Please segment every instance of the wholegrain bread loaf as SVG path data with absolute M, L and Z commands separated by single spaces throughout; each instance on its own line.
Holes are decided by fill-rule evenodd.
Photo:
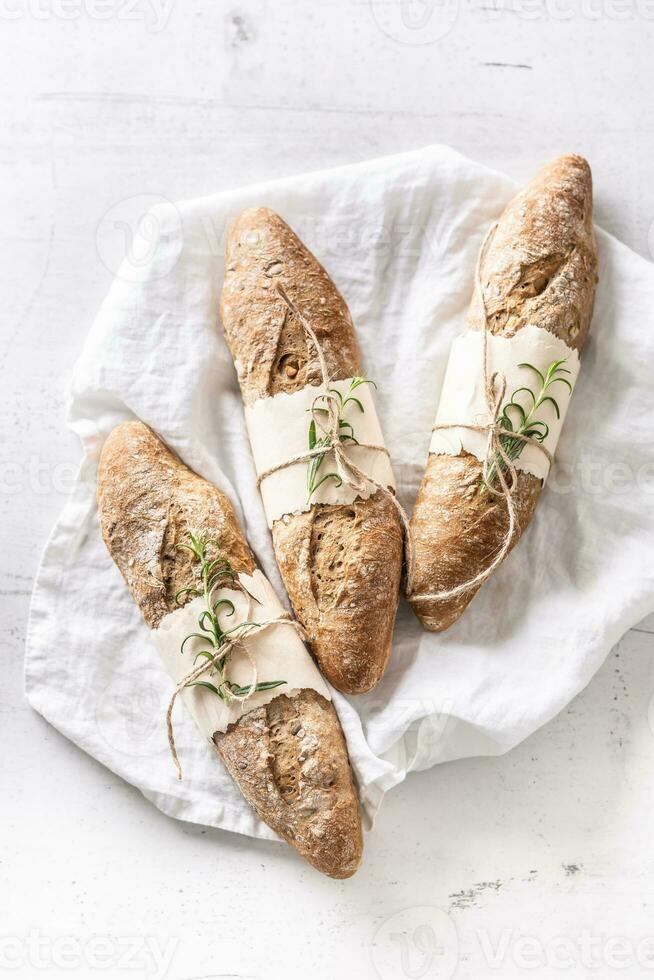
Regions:
M 303 855 L 317 869 L 335 878 L 352 876 L 361 861 L 362 845 L 360 814 L 345 742 L 333 704 L 313 690 L 307 689 L 292 697 L 281 694 L 265 705 L 245 713 L 224 732 L 215 732 L 214 745 L 244 796 L 262 820 Z M 175 596 L 190 580 L 192 556 L 180 546 L 191 532 L 219 542 L 220 551 L 229 561 L 235 573 L 252 573 L 256 566 L 229 500 L 214 486 L 194 473 L 166 448 L 148 427 L 136 421 L 117 426 L 107 439 L 100 460 L 97 497 L 103 538 L 149 628 L 156 630 L 165 616 L 179 607 Z
M 510 202 L 499 221 L 480 267 L 480 286 L 483 291 L 489 334 L 512 338 L 529 324 L 544 329 L 563 341 L 572 350 L 581 351 L 589 332 L 596 281 L 597 258 L 592 221 L 592 178 L 587 161 L 571 154 L 552 161 Z M 415 560 L 414 597 L 445 592 L 465 583 L 489 566 L 502 547 L 509 529 L 505 497 L 486 493 L 482 483 L 482 461 L 465 450 L 457 455 L 430 453 L 411 521 Z M 479 585 L 451 598 L 437 599 L 412 599 L 413 609 L 427 630 L 444 630 L 460 616 L 478 590 Z M 542 488 L 542 479 L 518 469 L 514 499 L 517 521 L 510 547 L 514 547 L 530 521 Z M 479 331 L 483 326 L 482 304 L 476 290 L 468 316 L 468 329 Z M 482 372 L 481 364 L 470 364 L 470 371 Z
M 314 653 L 325 676 L 339 690 L 353 694 L 370 690 L 382 676 L 389 657 L 403 560 L 403 528 L 394 505 L 381 490 L 366 499 L 357 498 L 352 504 L 315 504 L 305 511 L 285 515 L 273 523 L 272 536 L 278 564 L 296 615 L 307 632 Z M 317 353 L 301 324 L 280 297 L 277 286 L 282 286 L 298 311 L 310 324 L 324 353 L 331 382 L 362 375 L 362 367 L 353 324 L 347 305 L 329 275 L 281 217 L 264 207 L 242 211 L 229 232 L 226 249 L 226 269 L 221 301 L 222 320 L 246 406 L 282 392 L 293 393 L 308 386 L 320 386 L 322 378 Z

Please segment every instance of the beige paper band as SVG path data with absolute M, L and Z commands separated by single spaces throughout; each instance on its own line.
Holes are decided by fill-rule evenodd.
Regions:
M 252 667 L 244 648 L 255 663 L 259 681 L 285 680 L 285 684 L 272 690 L 255 692 L 244 700 L 234 700 L 227 704 L 211 691 L 197 686 L 183 688 L 180 695 L 203 736 L 210 741 L 215 731 L 224 732 L 244 714 L 271 701 L 283 693 L 292 698 L 303 689 L 311 688 L 330 701 L 330 692 L 302 641 L 289 620 L 285 623 L 274 623 L 244 636 L 232 652 L 229 667 L 230 680 L 245 687 L 252 682 Z M 210 648 L 210 644 L 196 637 L 185 644 L 183 654 L 180 650 L 183 640 L 190 634 L 198 631 L 198 618 L 205 607 L 203 597 L 198 597 L 165 617 L 158 628 L 152 632 L 152 639 L 175 685 L 179 685 L 194 669 L 194 661 L 199 651 Z M 250 620 L 262 624 L 287 616 L 273 588 L 259 569 L 251 575 L 239 574 L 238 579 L 245 591 L 225 588 L 214 592 L 213 601 L 229 599 L 236 607 L 233 615 L 220 614 L 221 628 L 228 629 Z M 208 672 L 199 679 L 212 681 Z
M 470 425 L 487 426 L 491 423 L 485 390 L 483 370 L 471 370 L 471 366 L 483 364 L 484 332 L 469 330 L 454 340 L 448 362 L 435 423 L 438 428 L 433 432 L 429 453 L 456 455 L 463 449 L 483 461 L 487 454 L 487 433 L 465 427 Z M 501 376 L 505 381 L 503 407 L 519 389 L 527 388 L 537 393 L 540 383 L 536 374 L 519 364 L 530 363 L 544 375 L 553 361 L 565 358 L 565 366 L 572 373 L 563 375 L 574 388 L 581 362 L 578 353 L 548 331 L 533 325 L 527 325 L 511 338 L 487 334 L 488 374 Z M 550 454 L 554 455 L 571 396 L 569 389 L 564 384 L 555 384 L 546 392 L 556 399 L 560 412 L 558 419 L 553 404 L 547 402 L 540 407 L 537 414 L 548 426 L 549 431 L 541 446 Z M 546 481 L 550 467 L 548 456 L 537 446 L 526 444 L 514 463 L 514 467 Z M 532 404 L 528 392 L 523 390 L 515 397 L 527 411 Z
M 332 479 L 323 483 L 309 500 L 307 489 L 307 459 L 285 466 L 286 462 L 307 453 L 311 408 L 321 389 L 316 386 L 307 386 L 298 392 L 278 394 L 270 398 L 260 399 L 245 408 L 245 416 L 256 469 L 259 476 L 275 469 L 261 481 L 260 487 L 269 528 L 283 515 L 307 510 L 316 503 L 351 503 L 358 497 L 365 499 L 377 491 L 373 482 L 366 488 L 356 488 L 344 482 L 339 487 Z M 353 401 L 346 406 L 342 418 L 351 424 L 360 446 L 344 444 L 345 452 L 355 465 L 374 481 L 385 487 L 394 488 L 395 483 L 390 460 L 386 452 L 368 448 L 372 446 L 385 447 L 375 407 L 370 385 L 359 385 L 354 393 L 364 407 L 363 413 Z M 328 452 L 318 473 L 322 475 L 335 470 L 333 454 Z M 329 386 L 346 396 L 352 379 L 330 382 Z

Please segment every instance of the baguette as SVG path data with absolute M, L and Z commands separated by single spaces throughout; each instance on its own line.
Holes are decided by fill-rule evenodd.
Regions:
M 215 732 L 212 742 L 235 782 L 258 816 L 321 872 L 336 878 L 350 877 L 359 866 L 362 850 L 360 813 L 344 737 L 333 705 L 314 690 L 304 689 L 293 698 L 281 693 L 267 704 L 245 713 L 224 732 Z M 189 531 L 218 541 L 235 574 L 254 572 L 256 565 L 229 500 L 214 486 L 192 472 L 141 422 L 127 422 L 114 429 L 104 445 L 99 467 L 97 496 L 103 538 L 149 628 L 156 629 L 167 614 L 177 609 L 176 594 L 188 583 L 192 558 L 177 546 L 186 540 Z
M 316 503 L 304 512 L 285 515 L 273 522 L 272 537 L 278 564 L 296 615 L 307 632 L 312 649 L 325 676 L 339 690 L 352 695 L 371 690 L 382 676 L 390 654 L 393 628 L 398 602 L 403 556 L 403 528 L 394 505 L 380 489 L 371 496 L 346 505 Z M 230 229 L 226 247 L 226 269 L 221 301 L 222 321 L 246 406 L 282 392 L 293 393 L 322 381 L 316 350 L 274 286 L 280 285 L 312 327 L 323 350 L 330 379 L 334 382 L 361 375 L 361 360 L 348 306 L 325 270 L 280 216 L 264 207 L 243 211 Z
M 597 256 L 592 223 L 592 181 L 590 168 L 582 157 L 570 155 L 552 161 L 509 203 L 500 220 L 482 262 L 480 273 L 489 333 L 511 338 L 529 324 L 545 329 L 574 350 L 581 351 L 590 328 L 596 281 Z M 480 491 L 483 463 L 474 455 L 463 450 L 456 455 L 430 453 L 411 521 L 415 566 L 412 595 L 422 596 L 454 589 L 489 567 L 506 539 L 508 523 L 506 499 Z M 447 628 L 458 619 L 481 586 L 477 585 L 456 596 L 440 599 L 412 599 L 412 605 L 423 626 L 436 632 Z M 532 518 L 543 484 L 540 478 L 519 469 L 513 498 L 516 508 L 516 529 L 509 547 L 514 547 Z M 476 290 L 468 316 L 468 329 L 480 331 L 483 327 L 483 310 Z M 481 365 L 472 364 L 471 370 L 481 370 Z

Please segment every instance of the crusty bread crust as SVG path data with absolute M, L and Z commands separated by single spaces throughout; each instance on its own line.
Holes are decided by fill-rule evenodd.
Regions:
M 382 676 L 390 654 L 402 566 L 403 531 L 398 513 L 380 490 L 370 498 L 347 505 L 314 505 L 308 512 L 286 516 L 273 524 L 272 535 L 278 564 L 297 617 L 307 631 L 313 651 L 326 677 L 337 689 L 354 695 L 371 689 Z M 221 300 L 221 315 L 245 404 L 283 392 L 293 392 L 321 381 L 319 363 L 313 346 L 274 288 L 279 282 L 312 326 L 325 355 L 331 379 L 337 380 L 360 375 L 362 370 L 353 324 L 345 301 L 320 263 L 279 216 L 264 207 L 243 211 L 232 226 L 227 240 L 225 280 Z
M 581 351 L 590 327 L 597 274 L 597 258 L 592 222 L 592 177 L 585 159 L 574 155 L 558 158 L 542 169 L 509 204 L 501 217 L 480 272 L 491 333 L 511 337 L 529 323 L 547 329 L 572 348 Z M 479 491 L 483 464 L 464 450 L 457 456 L 430 454 L 411 521 L 415 561 L 414 593 L 442 592 L 466 581 L 489 565 L 507 535 L 507 510 L 504 500 Z M 427 630 L 444 630 L 457 620 L 476 593 L 479 587 L 446 601 L 421 600 L 412 602 L 415 613 Z M 531 519 L 543 485 L 538 478 L 518 470 L 518 483 L 514 498 L 517 508 L 517 530 L 512 542 L 513 548 Z M 481 304 L 475 291 L 468 317 L 469 328 L 482 329 Z
M 146 622 L 151 629 L 156 629 L 164 616 L 178 608 L 174 595 L 194 577 L 193 558 L 186 549 L 178 549 L 177 545 L 186 541 L 189 530 L 196 534 L 219 541 L 235 572 L 251 574 L 257 565 L 244 538 L 231 503 L 217 488 L 191 471 L 169 450 L 147 426 L 139 422 L 126 422 L 114 429 L 105 442 L 99 463 L 97 497 L 103 538 Z
M 362 849 L 360 813 L 344 738 L 333 705 L 309 688 L 292 699 L 284 695 L 244 715 L 224 733 L 214 733 L 214 744 L 239 788 L 260 817 L 321 872 L 339 878 L 351 876 L 360 864 Z M 229 501 L 218 489 L 192 472 L 141 422 L 127 422 L 113 430 L 103 447 L 98 476 L 98 503 L 103 537 L 148 625 L 155 630 L 165 615 L 177 608 L 174 596 L 193 577 L 192 556 L 176 546 L 186 540 L 189 531 L 220 542 L 221 550 L 237 572 L 251 573 L 256 566 Z
M 313 866 L 334 878 L 349 878 L 360 866 L 362 851 L 361 824 L 346 746 L 333 705 L 315 691 L 307 689 L 293 699 L 282 694 L 264 707 L 252 711 L 242 717 L 234 729 L 213 735 L 217 750 L 247 801 L 275 831 L 309 860 Z

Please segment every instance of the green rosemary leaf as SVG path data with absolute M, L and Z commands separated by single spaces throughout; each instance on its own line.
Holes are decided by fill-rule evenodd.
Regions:
M 533 371 L 540 381 L 540 388 L 537 394 L 526 386 L 520 387 L 514 391 L 498 419 L 500 425 L 507 433 L 500 436 L 502 447 L 508 458 L 512 461 L 518 458 L 527 443 L 523 440 L 514 437 L 521 434 L 542 444 L 549 434 L 550 429 L 546 422 L 534 417 L 536 411 L 548 402 L 553 406 L 556 416 L 560 419 L 561 415 L 558 402 L 553 396 L 546 393 L 550 386 L 559 381 L 563 382 L 572 393 L 572 386 L 567 378 L 561 377 L 561 373 L 572 373 L 562 366 L 567 358 L 551 361 L 544 374 L 530 363 L 522 363 L 517 366 Z M 487 482 L 481 481 L 481 489 L 488 488 L 496 477 L 498 472 L 506 470 L 507 464 L 498 454 L 494 454 L 487 469 Z M 520 393 L 529 395 L 532 406 L 528 412 L 516 399 Z M 520 422 L 519 427 L 515 430 L 511 416 L 512 411 L 517 414 Z
M 234 603 L 227 599 L 212 599 L 216 588 L 227 586 L 234 583 L 234 573 L 230 562 L 220 554 L 213 558 L 208 557 L 209 546 L 219 550 L 219 543 L 214 539 L 206 539 L 188 532 L 188 543 L 179 545 L 192 553 L 199 564 L 197 575 L 202 588 L 196 584 L 191 584 L 180 590 L 177 595 L 191 594 L 204 597 L 206 607 L 197 619 L 201 632 L 190 633 L 181 643 L 181 653 L 189 640 L 196 638 L 210 644 L 211 649 L 201 650 L 194 655 L 194 665 L 201 659 L 205 659 L 207 670 L 220 677 L 220 684 L 217 686 L 208 681 L 195 681 L 188 685 L 204 687 L 219 697 L 224 701 L 228 700 L 224 690 L 231 684 L 224 673 L 230 658 L 230 649 L 226 645 L 230 634 L 248 626 L 261 626 L 254 622 L 241 623 L 226 632 L 221 631 L 217 615 L 220 609 L 228 610 L 227 615 L 232 615 L 235 611 Z M 275 686 L 284 682 L 270 682 Z
M 329 480 L 334 480 L 337 488 L 342 485 L 342 480 L 340 476 L 336 473 L 328 473 L 323 476 L 313 487 L 312 494 L 315 493 L 322 484 Z
M 351 402 L 357 405 L 362 413 L 365 413 L 364 407 L 362 403 L 359 398 L 352 396 L 348 396 L 343 403 L 343 407 L 344 407 Z
M 524 432 L 525 435 L 535 438 L 541 438 L 535 433 L 542 432 L 541 442 L 545 439 L 549 433 L 549 426 L 543 420 L 531 422 L 529 429 Z
M 203 561 L 206 546 L 206 542 L 199 537 L 196 537 L 192 532 L 188 532 L 189 542 L 177 544 L 176 547 L 181 550 L 187 550 L 196 557 L 199 561 Z
M 377 385 L 373 380 L 362 377 L 355 377 L 352 381 L 350 387 L 350 391 L 354 391 L 358 387 L 365 384 L 370 385 L 377 390 Z
M 554 361 L 548 366 L 545 377 L 545 383 L 555 374 L 560 370 L 567 370 L 560 367 L 568 359 L 565 357 Z
M 186 550 L 196 556 L 196 551 L 191 545 L 184 543 L 178 543 L 174 546 L 176 550 Z
M 261 682 L 257 684 L 255 689 L 257 692 L 262 691 L 271 690 L 276 688 L 286 683 L 286 680 L 276 680 L 278 681 Z
M 208 661 L 214 661 L 214 654 L 208 651 L 199 651 L 195 656 L 193 662 L 195 666 L 199 657 L 204 657 Z
M 185 637 L 180 647 L 180 652 L 183 653 L 185 645 L 190 639 L 195 638 L 201 639 L 204 643 L 212 639 L 212 635 L 206 632 L 204 633 L 192 633 Z
M 230 682 L 229 687 L 232 693 L 238 696 L 242 696 L 249 693 L 271 690 L 276 688 L 286 683 L 283 679 L 278 681 L 262 682 L 256 684 L 252 692 L 252 685 L 240 686 Z
M 505 406 L 503 412 L 503 417 L 510 418 L 509 413 L 508 415 L 510 409 L 517 411 L 520 419 L 520 424 L 523 425 L 526 420 L 526 412 L 518 402 L 512 400 Z
M 564 383 L 568 388 L 571 395 L 572 392 L 572 386 L 571 382 L 567 379 L 562 377 L 553 377 L 547 384 L 545 387 L 545 390 L 555 383 L 558 382 Z
M 518 367 L 529 369 L 533 371 L 538 377 L 542 387 L 545 383 L 545 379 L 541 372 L 532 364 L 523 362 L 518 365 Z
M 330 437 L 326 436 L 320 439 L 317 439 L 311 449 L 316 448 L 325 447 L 325 453 L 314 456 L 309 462 L 307 470 L 307 482 L 308 498 L 309 500 L 316 489 L 316 476 L 325 458 Z M 314 427 L 313 437 L 310 426 L 309 441 L 315 436 L 315 424 Z
M 245 627 L 259 627 L 262 625 L 260 623 L 251 621 L 245 621 L 223 632 L 223 637 L 227 637 L 232 633 Z
M 202 594 L 198 589 L 192 586 L 188 586 L 179 590 L 174 597 L 174 602 L 179 605 L 179 597 L 185 594 L 191 594 L 196 597 Z
M 541 406 L 547 402 L 550 402 L 553 406 L 558 420 L 560 418 L 560 410 L 557 402 L 551 395 L 546 395 L 539 400 Z
M 242 696 L 251 692 L 252 690 L 252 685 L 248 685 L 242 686 L 236 684 L 232 682 L 228 682 L 228 686 L 231 693 L 237 696 Z
M 335 395 L 338 400 L 341 412 L 343 408 L 343 395 L 337 388 L 332 388 L 327 390 L 329 393 Z
M 512 396 L 512 400 L 515 400 L 517 395 L 522 392 L 526 392 L 532 400 L 532 409 L 535 404 L 536 400 L 536 396 L 534 394 L 532 390 L 526 387 L 520 387 L 514 391 Z
M 207 594 L 212 594 L 218 587 L 230 587 L 233 583 L 234 579 L 233 575 L 226 575 L 218 574 L 207 580 L 206 587 Z
M 198 619 L 198 623 L 201 630 L 211 634 L 216 634 L 216 623 L 212 612 L 208 609 L 203 610 Z M 205 622 L 208 618 L 210 625 L 206 627 Z
M 213 605 L 213 614 L 216 618 L 219 610 L 224 607 L 230 610 L 225 614 L 228 616 L 232 616 L 235 612 L 235 608 L 234 603 L 224 597 L 223 599 L 217 600 Z
M 310 451 L 325 446 L 325 453 L 317 454 L 310 459 L 307 465 L 307 500 L 309 501 L 321 485 L 328 480 L 333 480 L 338 487 L 342 485 L 342 480 L 337 473 L 331 472 L 318 479 L 318 473 L 327 453 L 330 441 L 329 435 L 318 440 L 314 416 L 316 412 L 324 412 L 328 414 L 327 410 L 318 407 L 314 404 L 312 411 L 312 418 L 309 426 L 308 441 Z M 355 438 L 353 425 L 340 417 L 346 405 L 351 401 L 357 404 L 361 412 L 365 412 L 362 402 L 351 394 L 359 385 L 370 384 L 377 387 L 371 380 L 363 378 L 353 378 L 350 384 L 345 398 L 337 388 L 328 389 L 328 394 L 332 394 L 337 398 L 339 409 L 338 425 L 340 430 L 339 437 L 341 442 L 357 445 L 359 441 Z M 325 398 L 324 394 L 315 399 Z
M 232 572 L 231 564 L 224 558 L 219 557 L 210 561 L 205 564 L 204 571 L 209 578 L 211 576 L 220 570 L 230 573 Z
M 320 454 L 322 455 L 317 455 L 312 458 L 309 463 L 307 475 L 309 498 L 313 492 L 317 473 L 323 462 L 326 454 Z
M 226 700 L 224 694 L 214 685 L 209 682 L 205 681 L 196 681 L 186 685 L 189 687 L 195 686 L 199 686 L 209 690 L 216 695 L 222 700 L 225 701 Z

